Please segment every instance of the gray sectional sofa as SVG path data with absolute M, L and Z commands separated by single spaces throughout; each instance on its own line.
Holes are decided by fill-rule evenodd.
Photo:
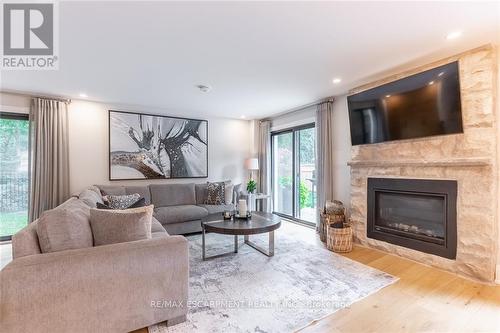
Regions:
M 201 230 L 200 219 L 209 214 L 233 209 L 238 196 L 238 186 L 234 186 L 235 191 L 226 197 L 227 205 L 205 205 L 207 184 L 169 184 L 165 185 L 133 186 L 92 186 L 54 209 L 48 211 L 38 220 L 31 223 L 12 237 L 13 260 L 0 271 L 0 330 L 7 332 L 127 332 L 161 322 L 174 325 L 185 320 L 187 312 L 189 265 L 187 241 L 185 237 L 168 235 L 196 232 Z M 96 202 L 102 203 L 102 193 L 119 195 L 137 193 L 155 206 L 151 229 L 151 239 L 146 239 L 93 247 L 93 237 L 90 225 L 90 209 L 96 207 Z M 48 250 L 54 243 L 65 248 L 52 251 Z M 154 306 L 168 302 L 177 306 Z
M 201 231 L 201 219 L 211 213 L 221 213 L 228 210 L 234 210 L 235 204 L 240 196 L 239 185 L 234 185 L 232 191 L 226 195 L 226 204 L 220 205 L 208 205 L 204 203 L 207 197 L 207 183 L 199 184 L 189 183 L 187 184 L 155 184 L 140 186 L 97 185 L 103 195 L 121 195 L 137 193 L 145 198 L 146 203 L 155 205 L 154 216 L 166 230 L 169 234 L 174 235 L 192 233 Z
M 92 232 L 89 225 L 90 211 L 101 198 L 98 188 L 93 187 L 82 192 L 79 196 L 71 198 L 61 205 L 45 213 L 40 219 L 33 222 L 12 237 L 13 260 L 0 271 L 0 332 L 127 332 L 161 322 L 173 325 L 185 320 L 187 312 L 189 265 L 188 256 L 188 243 L 185 237 L 169 235 L 158 221 L 152 218 L 151 239 L 147 239 L 99 246 L 92 246 Z M 46 252 L 47 244 L 64 244 L 68 249 Z M 90 237 L 90 244 L 83 247 L 68 245 Z M 154 306 L 164 301 L 169 301 L 180 306 Z M 50 230 L 42 226 L 42 217 L 45 222 L 50 221 Z

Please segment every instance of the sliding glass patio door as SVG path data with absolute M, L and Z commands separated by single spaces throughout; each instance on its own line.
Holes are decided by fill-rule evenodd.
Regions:
M 22 114 L 4 113 L 0 111 L 0 241 L 9 240 L 12 235 L 27 225 L 28 218 L 29 176 L 29 124 L 28 115 Z
M 274 213 L 309 224 L 316 224 L 316 183 L 315 160 L 315 128 L 313 123 L 308 125 L 289 129 L 282 131 L 272 133 L 272 153 L 273 187 Z

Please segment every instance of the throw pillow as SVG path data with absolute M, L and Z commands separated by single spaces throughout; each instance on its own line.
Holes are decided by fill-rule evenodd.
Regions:
M 124 208 L 126 209 L 137 208 L 147 206 L 145 200 L 145 198 L 140 198 L 139 200 L 128 207 Z M 96 202 L 96 208 L 99 209 L 114 209 L 109 206 L 109 205 L 98 203 L 100 202 Z
M 36 225 L 36 231 L 42 253 L 54 252 L 75 249 L 85 248 L 93 246 L 93 239 L 89 221 L 90 213 L 90 208 L 82 201 L 73 197 L 63 204 L 51 210 L 43 212 Z
M 95 246 L 148 239 L 152 238 L 151 231 L 153 210 L 154 206 L 151 205 L 143 207 L 123 210 L 110 210 L 90 209 L 90 224 L 92 231 Z
M 102 204 L 98 202 L 96 204 L 96 208 L 99 209 L 105 209 L 109 210 L 113 209 L 108 205 L 106 204 Z
M 111 195 L 107 195 L 107 201 L 109 206 L 113 209 L 125 209 L 127 208 L 136 202 L 140 199 L 140 195 L 136 193 L 135 194 L 127 195 L 117 195 L 119 196 Z
M 212 205 L 221 205 L 225 203 L 225 184 L 222 182 L 216 183 L 212 183 L 208 182 L 207 185 L 207 198 L 205 202 L 205 204 Z
M 81 200 L 91 208 L 95 208 L 96 207 L 96 203 L 100 203 L 102 204 L 104 203 L 101 195 L 91 189 L 86 189 L 80 193 L 78 197 Z
M 146 198 L 141 198 L 138 200 L 127 208 L 127 209 L 138 208 L 147 206 L 145 199 Z

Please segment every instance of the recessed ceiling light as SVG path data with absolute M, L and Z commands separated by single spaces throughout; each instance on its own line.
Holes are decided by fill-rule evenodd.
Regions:
M 455 39 L 461 36 L 462 34 L 462 32 L 460 31 L 456 31 L 449 33 L 446 37 L 446 39 L 451 40 L 451 39 Z
M 337 84 L 341 82 L 341 79 L 339 78 L 335 78 L 331 81 L 335 84 Z
M 81 93 L 78 95 L 82 98 L 87 98 L 88 97 L 87 94 L 83 93 Z
M 391 95 L 387 95 L 384 97 L 388 98 L 392 96 Z
M 427 84 L 429 85 L 433 85 L 434 83 L 434 81 L 431 81 Z
M 203 85 L 199 84 L 201 85 L 196 85 L 196 86 L 200 91 L 205 93 L 210 91 L 211 89 L 211 87 L 206 85 Z
M 445 72 L 441 72 L 437 75 L 440 77 L 445 74 L 443 73 Z

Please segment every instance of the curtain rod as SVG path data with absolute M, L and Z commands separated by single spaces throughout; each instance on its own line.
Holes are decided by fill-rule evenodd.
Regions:
M 299 111 L 303 110 L 310 107 L 319 105 L 323 103 L 329 102 L 333 102 L 334 101 L 334 97 L 328 97 L 316 101 L 311 103 L 310 103 L 290 109 L 277 114 L 270 117 L 266 117 L 266 118 L 259 120 L 261 121 L 265 121 L 269 120 Z
M 30 93 L 12 90 L 0 90 L 0 93 L 10 94 L 17 95 L 25 96 L 33 98 L 39 98 L 50 99 L 64 102 L 71 103 L 72 101 L 71 99 L 53 95 L 46 95 L 34 93 Z

